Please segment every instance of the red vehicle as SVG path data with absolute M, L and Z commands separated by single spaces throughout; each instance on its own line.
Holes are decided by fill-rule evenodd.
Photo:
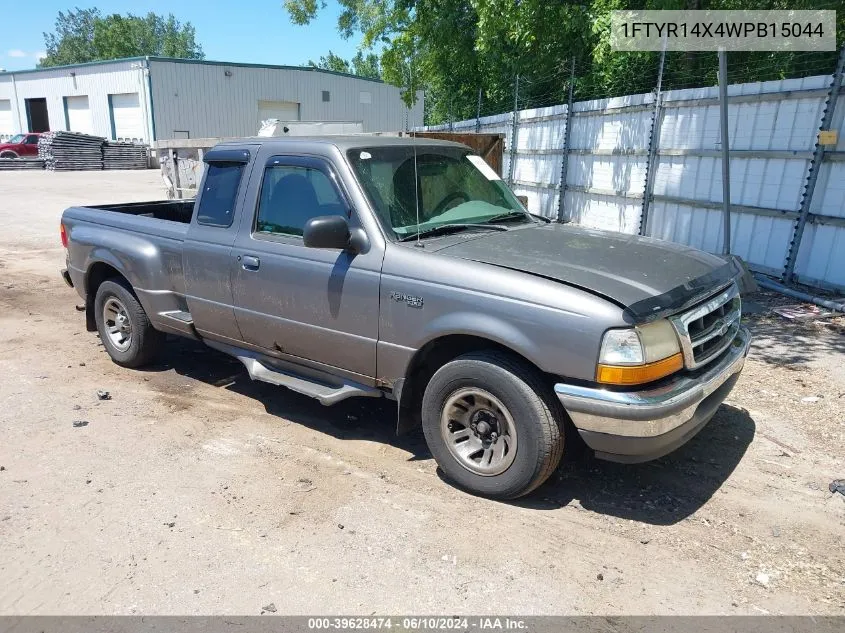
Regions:
M 38 154 L 38 145 L 39 133 L 27 133 L 25 134 L 16 134 L 7 141 L 0 143 L 0 158 L 36 157 Z

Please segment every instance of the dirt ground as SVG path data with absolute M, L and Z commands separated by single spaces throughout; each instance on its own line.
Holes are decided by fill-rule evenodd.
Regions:
M 162 363 L 146 371 L 125 370 L 111 363 L 95 335 L 85 331 L 80 299 L 57 275 L 65 260 L 58 232 L 60 213 L 68 205 L 163 198 L 158 173 L 150 172 L 0 173 L 0 594 L 1 614 L 257 614 L 272 603 L 279 613 L 418 614 L 490 613 L 549 614 L 845 614 L 845 497 L 828 491 L 830 481 L 845 477 L 845 342 L 841 319 L 799 325 L 768 313 L 773 296 L 754 297 L 759 314 L 749 317 L 756 341 L 738 385 L 711 423 L 687 446 L 656 462 L 631 467 L 588 460 L 567 465 L 534 495 L 515 503 L 492 502 L 464 494 L 441 480 L 421 436 L 394 437 L 395 411 L 388 401 L 353 400 L 330 409 L 280 388 L 251 382 L 237 362 L 194 343 L 172 340 Z M 108 390 L 112 399 L 98 400 L 97 390 Z

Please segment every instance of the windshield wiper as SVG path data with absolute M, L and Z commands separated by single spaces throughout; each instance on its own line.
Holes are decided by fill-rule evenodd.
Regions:
M 482 229 L 498 231 L 507 231 L 507 228 L 499 225 L 482 223 L 448 223 L 422 230 L 399 238 L 399 242 L 406 242 L 421 238 L 450 233 L 471 229 Z
M 489 222 L 498 222 L 510 220 L 523 219 L 531 219 L 532 214 L 519 211 L 510 211 L 492 217 L 487 220 Z

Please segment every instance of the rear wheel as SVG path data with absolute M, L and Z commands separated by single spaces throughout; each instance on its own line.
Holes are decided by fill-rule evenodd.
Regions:
M 563 452 L 563 413 L 539 372 L 529 365 L 500 352 L 472 352 L 447 363 L 434 374 L 426 388 L 422 405 L 423 428 L 429 448 L 446 477 L 469 492 L 494 498 L 511 499 L 527 494 L 543 483 L 558 466 Z
M 133 368 L 149 364 L 156 356 L 164 340 L 164 335 L 153 328 L 145 312 L 127 283 L 120 280 L 107 280 L 100 284 L 95 297 L 95 315 L 98 331 L 105 348 L 114 362 L 122 366 Z

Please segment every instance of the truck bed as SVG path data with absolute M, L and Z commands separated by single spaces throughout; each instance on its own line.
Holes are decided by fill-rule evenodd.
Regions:
M 164 315 L 186 311 L 184 274 L 182 265 L 183 245 L 189 231 L 193 205 L 192 199 L 96 205 L 67 208 L 62 217 L 62 224 L 68 237 L 67 266 L 73 284 L 85 294 L 86 275 L 92 262 L 103 261 L 113 267 L 119 266 L 118 271 L 126 277 L 151 320 L 163 330 L 190 329 L 188 325 L 182 324 Z
M 182 223 L 189 224 L 193 213 L 194 200 L 164 200 L 160 201 L 99 205 L 92 205 L 85 208 L 103 210 Z

